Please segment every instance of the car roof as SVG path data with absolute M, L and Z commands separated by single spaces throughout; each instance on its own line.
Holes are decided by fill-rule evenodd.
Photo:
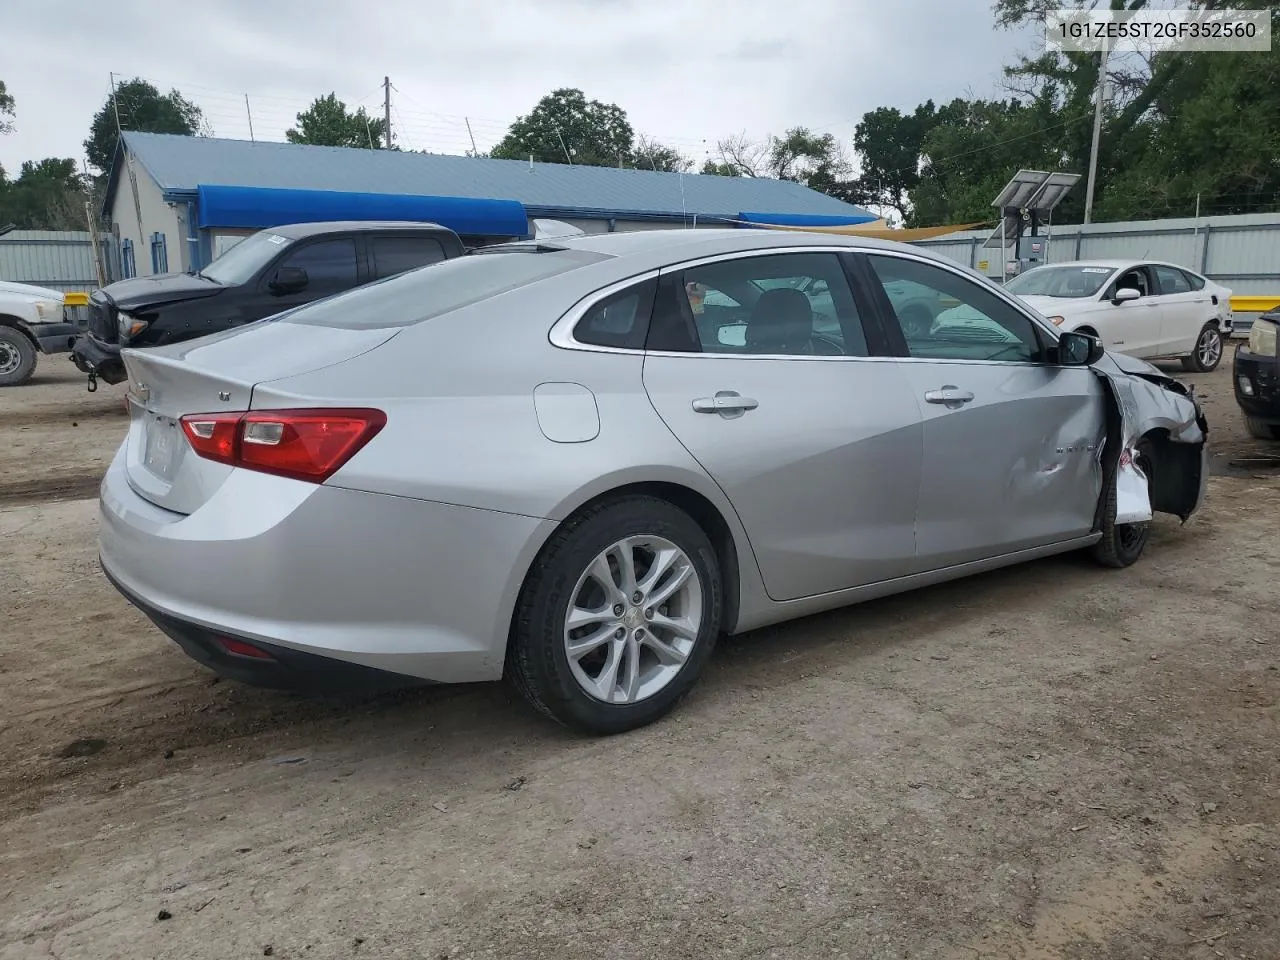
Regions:
M 787 230 L 715 228 L 672 228 L 599 234 L 516 242 L 508 247 L 522 245 L 585 251 L 611 257 L 647 259 L 657 254 L 675 254 L 673 261 L 769 248 L 839 247 L 868 250 L 907 250 L 906 244 L 864 237 Z M 911 252 L 929 259 L 939 259 L 921 248 L 913 247 Z
M 1198 272 L 1188 267 L 1166 261 L 1151 259 L 1087 259 L 1046 263 L 1039 265 L 1036 269 L 1044 267 L 1088 267 L 1105 268 L 1114 270 L 1141 265 L 1160 265 L 1172 267 L 1199 275 Z
M 265 228 L 269 232 L 295 240 L 328 233 L 349 232 L 398 232 L 453 233 L 450 229 L 437 223 L 418 221 L 320 221 L 281 225 Z

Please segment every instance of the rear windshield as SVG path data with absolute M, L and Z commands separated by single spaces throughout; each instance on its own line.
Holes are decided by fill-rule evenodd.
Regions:
M 278 319 L 292 323 L 352 329 L 408 326 L 461 308 L 573 269 L 611 258 L 600 254 L 577 250 L 538 250 L 532 246 L 498 252 L 497 248 L 436 263 L 408 273 L 375 282 L 305 306 Z

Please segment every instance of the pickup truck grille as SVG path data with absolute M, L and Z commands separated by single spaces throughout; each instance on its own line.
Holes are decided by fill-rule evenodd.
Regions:
M 88 331 L 99 340 L 109 343 L 115 343 L 118 335 L 117 318 L 117 311 L 111 302 L 99 294 L 95 294 L 90 299 L 89 308 Z

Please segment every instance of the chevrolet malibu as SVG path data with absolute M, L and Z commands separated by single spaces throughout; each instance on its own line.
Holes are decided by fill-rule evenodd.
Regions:
M 968 270 L 905 245 L 772 231 L 679 230 L 504 244 L 430 266 L 209 338 L 122 354 L 129 378 L 130 431 L 101 485 L 101 563 L 113 584 L 195 659 L 227 677 L 272 686 L 509 680 L 543 713 L 582 732 L 617 733 L 663 716 L 695 684 L 720 636 L 1035 558 L 1084 548 L 1107 567 L 1129 566 L 1143 553 L 1153 510 L 1188 518 L 1203 498 L 1206 421 L 1187 390 L 1141 361 L 1106 354 L 1096 337 L 1057 330 L 1014 297 Z M 984 324 L 904 331 L 896 298 L 925 296 L 985 318 Z

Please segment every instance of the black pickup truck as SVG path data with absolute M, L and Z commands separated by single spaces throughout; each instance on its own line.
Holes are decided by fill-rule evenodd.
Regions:
M 129 279 L 110 284 L 90 295 L 88 333 L 75 340 L 71 359 L 88 377 L 91 391 L 99 379 L 112 385 L 126 379 L 120 349 L 158 346 L 200 337 L 264 318 L 360 285 L 463 254 L 466 248 L 456 233 L 437 224 L 410 222 L 347 221 L 306 223 L 268 228 L 245 238 L 198 272 Z

